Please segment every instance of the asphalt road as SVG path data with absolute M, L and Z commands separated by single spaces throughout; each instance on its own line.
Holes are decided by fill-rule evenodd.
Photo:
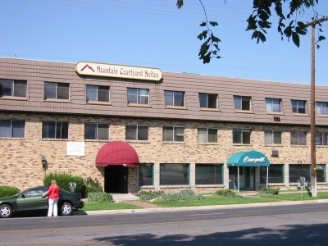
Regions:
M 18 217 L 7 219 L 0 219 L 0 245 L 44 245 L 102 245 L 166 245 L 247 245 L 328 245 L 328 204 L 323 202 L 318 204 L 307 204 L 283 206 L 245 207 L 224 209 L 220 208 L 205 210 L 195 210 L 163 212 L 118 214 L 84 215 L 77 215 L 66 217 L 49 218 L 45 217 Z

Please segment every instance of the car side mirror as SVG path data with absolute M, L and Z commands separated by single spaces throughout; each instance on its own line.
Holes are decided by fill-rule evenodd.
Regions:
M 25 195 L 23 194 L 20 196 L 23 198 L 25 198 Z

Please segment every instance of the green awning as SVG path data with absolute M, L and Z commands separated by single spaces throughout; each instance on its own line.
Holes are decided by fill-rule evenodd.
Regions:
M 242 152 L 237 152 L 233 154 L 228 158 L 227 162 L 227 166 L 251 166 L 255 167 L 264 166 L 269 166 L 270 164 L 269 160 L 268 159 L 263 153 L 256 151 L 240 151 Z

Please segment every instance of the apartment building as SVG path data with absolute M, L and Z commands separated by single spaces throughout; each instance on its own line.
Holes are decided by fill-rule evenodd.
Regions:
M 261 186 L 268 185 L 284 189 L 296 188 L 301 175 L 311 182 L 310 135 L 310 85 L 180 73 L 163 72 L 157 68 L 88 62 L 69 63 L 8 58 L 0 58 L 0 158 L 1 164 L 0 185 L 12 185 L 22 189 L 42 184 L 44 176 L 50 172 L 65 172 L 85 178 L 90 177 L 98 179 L 106 192 L 113 193 L 137 192 L 141 190 L 162 190 L 168 192 L 184 189 L 191 189 L 201 192 L 214 191 L 220 189 L 259 190 Z M 326 174 L 328 157 L 328 127 L 328 87 L 316 86 L 316 140 L 317 186 L 327 186 Z

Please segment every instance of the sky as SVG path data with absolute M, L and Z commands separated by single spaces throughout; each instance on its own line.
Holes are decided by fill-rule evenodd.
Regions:
M 272 16 L 272 26 L 267 35 L 267 42 L 257 44 L 251 37 L 252 33 L 246 30 L 248 17 L 252 12 L 252 0 L 202 0 L 209 20 L 218 22 L 218 26 L 212 29 L 215 35 L 221 39 L 220 48 L 220 59 L 214 59 L 208 64 L 204 64 L 198 58 L 198 53 L 202 42 L 196 38 L 204 29 L 199 24 L 205 20 L 204 11 L 198 0 L 185 0 L 185 4 L 182 9 L 177 9 L 175 0 L 0 0 L 1 17 L 0 26 L 0 57 L 13 57 L 27 59 L 76 63 L 80 61 L 85 61 L 135 66 L 142 66 L 158 68 L 164 72 L 178 72 L 271 81 L 311 84 L 311 29 L 307 35 L 301 37 L 301 44 L 299 48 L 285 38 L 281 42 L 281 37 L 277 30 L 278 17 Z M 323 33 L 327 40 L 320 43 L 320 49 L 316 49 L 316 85 L 328 85 L 328 22 L 322 22 Z M 320 0 L 316 10 L 320 16 L 328 16 L 328 0 Z M 310 21 L 312 16 L 311 11 L 298 14 L 298 19 L 306 22 Z

